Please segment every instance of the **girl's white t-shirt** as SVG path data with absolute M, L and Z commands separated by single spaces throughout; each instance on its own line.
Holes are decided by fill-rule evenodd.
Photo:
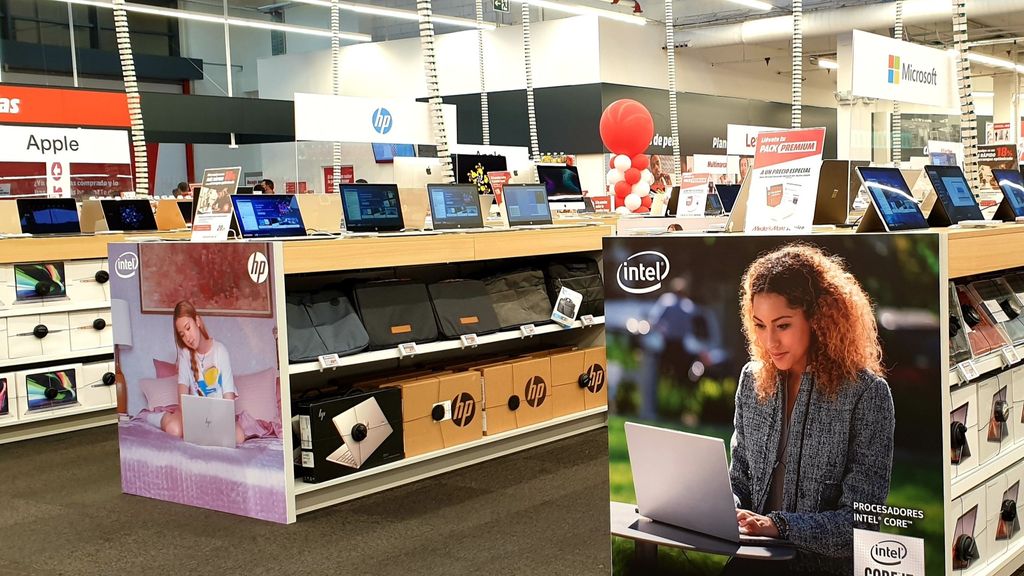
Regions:
M 179 383 L 188 385 L 189 395 L 197 395 L 218 398 L 223 398 L 226 393 L 236 393 L 228 350 L 220 342 L 213 340 L 211 350 L 205 354 L 195 352 L 196 361 L 199 372 L 199 380 L 195 380 L 191 360 L 191 351 L 187 349 L 179 349 L 178 364 Z

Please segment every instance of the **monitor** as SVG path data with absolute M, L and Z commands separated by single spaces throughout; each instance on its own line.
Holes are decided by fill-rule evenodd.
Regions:
M 439 230 L 483 227 L 483 219 L 481 211 L 480 196 L 475 186 L 470 184 L 429 184 L 427 188 L 432 218 L 433 228 Z
M 483 173 L 502 171 L 507 171 L 507 161 L 505 156 L 500 155 L 453 154 L 452 159 L 456 182 L 466 184 L 473 184 L 475 183 L 470 176 L 470 172 L 476 169 L 479 164 L 483 169 Z
M 243 195 L 250 195 L 254 194 L 254 187 L 248 186 L 238 186 L 235 193 Z
M 551 165 L 537 165 L 537 170 L 539 182 L 544 185 L 548 196 L 569 195 L 573 195 L 578 196 L 583 194 L 577 167 L 575 166 Z
M 1024 178 L 1019 171 L 1013 170 L 993 169 L 993 174 L 1003 194 L 1004 198 L 997 209 L 996 218 L 1006 221 L 1014 221 L 1018 218 L 1024 217 Z
M 231 196 L 234 212 L 238 225 L 239 234 L 243 238 L 267 238 L 305 236 L 306 231 L 295 195 L 235 195 Z
M 339 184 L 346 228 L 350 232 L 370 232 L 399 231 L 404 228 L 400 198 L 397 186 L 393 184 L 343 184 Z
M 107 229 L 111 231 L 142 232 L 157 231 L 158 228 L 152 207 L 148 199 L 121 199 L 119 200 L 101 200 L 100 202 L 107 225 Z
M 931 226 L 949 226 L 965 220 L 985 220 L 972 190 L 959 166 L 949 166 L 929 165 L 924 168 L 926 173 L 938 200 L 929 214 L 928 221 Z
M 716 184 L 715 188 L 722 203 L 725 212 L 727 213 L 731 212 L 738 196 L 741 185 L 737 184 L 723 185 L 725 184 Z
M 849 182 L 850 172 L 849 161 L 841 160 L 824 160 L 820 168 L 813 220 L 813 225 L 844 225 L 847 221 L 850 204 L 848 196 L 850 187 Z
M 81 232 L 79 217 L 76 201 L 71 198 L 33 198 L 16 200 L 22 232 L 35 235 L 54 234 L 72 234 Z
M 548 225 L 552 223 L 552 219 L 546 191 L 544 185 L 506 185 L 503 190 L 503 210 L 509 226 Z
M 371 143 L 374 158 L 377 163 L 392 163 L 395 157 L 416 157 L 416 150 L 414 144 L 399 144 Z
M 193 208 L 192 207 L 193 201 L 189 200 L 178 200 L 177 203 L 182 216 L 186 223 L 191 223 L 193 212 L 192 213 Z
M 928 224 L 910 191 L 899 169 L 879 167 L 858 167 L 857 171 L 870 196 L 872 206 L 866 212 L 857 231 L 893 231 L 928 228 Z

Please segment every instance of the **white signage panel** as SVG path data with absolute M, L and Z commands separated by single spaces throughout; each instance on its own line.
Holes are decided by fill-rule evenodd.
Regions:
M 349 97 L 295 93 L 295 126 L 296 140 L 303 141 L 386 143 L 400 144 L 436 144 L 428 103 L 406 100 Z M 447 137 L 450 145 L 455 143 L 457 134 L 456 109 L 455 105 L 442 105 Z
M 44 127 L 20 125 L 0 125 L 0 158 L 7 162 L 46 162 L 48 165 L 58 161 L 63 164 L 62 168 L 67 168 L 69 163 L 97 163 L 126 164 L 131 162 L 128 130 L 118 130 Z
M 955 56 L 948 52 L 861 31 L 854 29 L 852 49 L 853 58 L 852 81 L 852 95 L 901 102 L 913 103 L 949 109 L 956 106 L 956 81 Z
M 782 127 L 770 127 L 747 125 L 727 124 L 727 152 L 729 155 L 746 156 L 753 156 L 755 153 L 756 136 L 763 131 L 776 131 L 782 129 Z

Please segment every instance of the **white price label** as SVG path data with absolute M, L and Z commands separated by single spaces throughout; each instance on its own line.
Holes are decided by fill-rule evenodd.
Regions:
M 581 324 L 585 327 L 589 327 L 594 325 L 595 321 L 593 315 L 584 315 L 580 317 Z
M 309 415 L 301 415 L 298 417 L 300 428 L 300 448 L 306 450 L 312 450 L 312 444 L 311 424 Z
M 303 451 L 301 454 L 302 467 L 307 468 L 314 468 L 314 456 L 312 452 Z
M 967 360 L 957 365 L 957 369 L 963 381 L 969 381 L 977 378 L 979 374 L 972 360 Z
M 536 333 L 536 326 L 533 324 L 527 324 L 520 327 L 520 330 L 523 338 L 529 337 L 533 337 Z
M 1020 358 L 1014 346 L 1004 346 L 1001 351 L 1004 362 L 1007 366 L 1011 366 L 1016 364 L 1020 362 Z
M 478 346 L 479 342 L 476 334 L 468 334 L 460 337 L 462 348 L 474 348 Z
M 336 354 L 329 354 L 325 355 L 318 356 L 318 360 L 321 370 L 329 368 L 337 368 L 340 364 L 340 357 Z
M 398 345 L 398 351 L 401 358 L 410 357 L 416 355 L 418 351 L 416 344 L 413 342 L 409 342 Z

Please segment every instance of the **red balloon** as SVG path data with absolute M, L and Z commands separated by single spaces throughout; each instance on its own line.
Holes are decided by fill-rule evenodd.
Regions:
M 648 206 L 641 205 L 640 207 L 635 210 L 634 209 L 634 213 L 649 213 L 650 211 L 650 207 Z
M 654 123 L 650 113 L 643 105 L 636 101 L 628 99 L 615 101 L 605 109 L 600 120 L 599 131 L 603 142 L 610 151 L 616 154 L 625 154 L 632 157 L 645 151 L 654 135 Z
M 650 164 L 650 157 L 645 154 L 640 154 L 631 158 L 631 163 L 632 167 L 642 171 L 648 168 Z
M 614 189 L 616 196 L 623 198 L 631 193 L 631 186 L 625 181 L 620 181 L 615 184 Z
M 649 195 L 641 197 L 641 206 L 643 207 L 650 208 L 653 202 L 653 196 Z
M 641 171 L 635 168 L 630 168 L 624 172 L 624 181 L 631 186 L 635 184 L 640 181 L 641 175 Z

